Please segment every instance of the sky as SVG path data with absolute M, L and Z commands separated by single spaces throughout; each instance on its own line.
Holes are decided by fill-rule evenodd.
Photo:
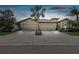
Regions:
M 45 17 L 43 18 L 41 16 L 41 19 L 46 19 L 50 20 L 48 19 L 55 18 L 59 18 L 59 20 L 61 20 L 65 18 L 70 18 L 68 19 L 74 20 L 75 18 L 75 16 L 67 16 L 67 14 L 69 14 L 70 9 L 68 9 L 73 7 L 73 5 L 41 5 L 43 6 L 41 7 L 46 9 L 44 13 L 45 15 Z M 0 9 L 3 10 L 7 8 L 12 10 L 14 13 L 14 15 L 18 22 L 19 21 L 20 21 L 30 17 L 31 13 L 32 13 L 30 9 L 34 7 L 34 5 L 0 5 Z M 63 9 L 55 9 L 55 10 L 51 8 L 56 8 L 54 7 L 58 7 Z M 79 5 L 75 5 L 76 8 L 79 9 Z

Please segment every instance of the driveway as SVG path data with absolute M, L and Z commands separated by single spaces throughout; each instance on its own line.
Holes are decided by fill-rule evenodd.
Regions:
M 20 31 L 16 32 L 6 36 L 0 37 L 0 53 L 3 54 L 16 54 L 14 53 L 18 54 L 22 54 L 20 53 L 25 54 L 51 54 L 55 53 L 53 54 L 58 53 L 56 54 L 60 53 L 58 54 L 62 53 L 60 54 L 64 53 L 68 53 L 66 54 L 70 53 L 68 54 L 73 53 L 78 53 L 79 55 L 79 37 L 77 36 L 72 36 L 56 31 L 42 31 L 42 35 L 41 36 L 37 36 L 33 35 L 36 33 L 33 31 Z
M 72 36 L 56 31 L 42 31 L 42 35 L 41 36 L 37 36 L 35 35 L 35 31 L 19 31 L 17 32 L 16 32 L 6 36 L 0 37 L 0 44 L 4 44 L 5 45 L 9 44 L 16 45 L 16 44 L 19 45 L 78 45 L 79 43 L 79 37 L 77 36 Z

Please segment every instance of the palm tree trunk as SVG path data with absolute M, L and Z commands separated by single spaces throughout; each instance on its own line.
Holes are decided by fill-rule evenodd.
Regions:
M 40 29 L 39 26 L 39 17 L 37 18 L 38 28 L 37 27 L 38 31 Z
M 38 21 L 38 31 L 39 29 L 39 19 Z
M 35 34 L 37 35 L 41 35 L 42 34 L 39 26 L 39 17 L 37 21 L 37 26 L 38 26 L 36 31 Z

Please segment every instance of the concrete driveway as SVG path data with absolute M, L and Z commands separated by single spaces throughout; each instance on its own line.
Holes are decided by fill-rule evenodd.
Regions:
M 19 45 L 78 45 L 79 43 L 79 37 L 77 36 L 72 36 L 56 31 L 42 31 L 42 35 L 41 36 L 37 36 L 35 35 L 35 31 L 19 31 L 17 32 L 16 32 L 6 36 L 0 37 L 0 44 L 4 44 L 5 45 L 9 44 L 16 45 L 16 44 Z
M 33 35 L 36 33 L 33 31 L 20 31 L 16 32 L 6 36 L 0 37 L 0 53 L 3 54 L 16 54 L 14 53 L 19 54 L 57 54 L 55 53 L 60 54 L 60 53 L 63 54 L 61 53 L 65 54 L 63 53 L 67 54 L 70 53 L 68 54 L 73 53 L 78 53 L 79 55 L 79 37 L 77 36 L 72 36 L 56 31 L 42 31 L 42 35 L 41 36 L 37 36 Z

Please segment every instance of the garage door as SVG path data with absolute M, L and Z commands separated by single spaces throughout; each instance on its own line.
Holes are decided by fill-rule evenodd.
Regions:
M 22 24 L 21 26 L 22 30 L 36 30 L 37 29 L 37 25 L 35 24 Z
M 27 20 L 21 23 L 20 24 L 21 29 L 24 30 L 36 30 L 37 28 L 37 22 L 31 20 Z M 56 23 L 48 22 L 41 22 L 39 23 L 41 31 L 42 30 L 46 30 L 44 31 L 49 30 L 56 30 Z
M 40 26 L 41 30 L 56 30 L 56 23 L 40 23 Z

